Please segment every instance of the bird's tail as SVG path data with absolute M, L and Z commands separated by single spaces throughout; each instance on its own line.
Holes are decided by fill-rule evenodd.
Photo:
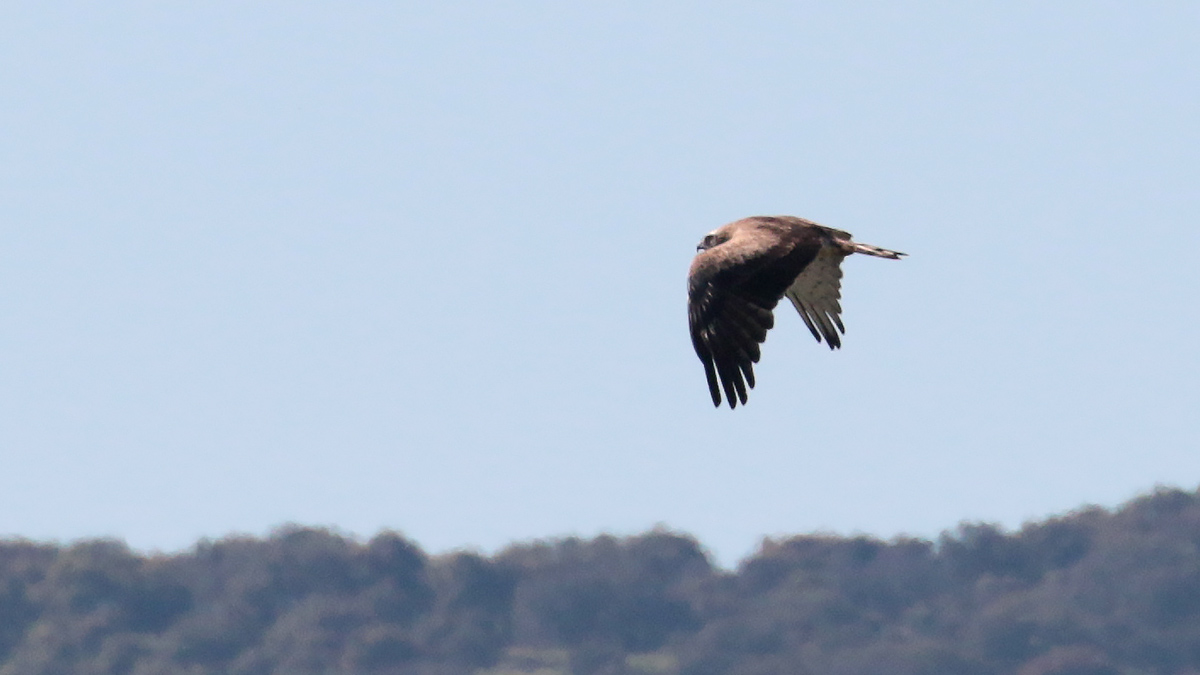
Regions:
M 847 243 L 853 252 L 865 254 L 883 258 L 894 259 L 898 259 L 907 254 L 886 249 L 867 244 L 852 241 Z

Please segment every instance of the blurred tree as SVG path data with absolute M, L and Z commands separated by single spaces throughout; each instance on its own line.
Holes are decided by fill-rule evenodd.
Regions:
M 625 538 L 566 539 L 515 545 L 492 557 L 463 553 L 430 557 L 398 533 L 384 532 L 365 542 L 320 528 L 284 527 L 264 539 L 236 537 L 204 542 L 179 555 L 139 556 L 118 540 L 94 540 L 59 547 L 17 540 L 0 542 L 0 675 L 313 675 L 340 672 L 368 675 L 443 675 L 551 672 L 561 675 L 801 675 L 934 675 L 1110 675 L 1200 673 L 1200 500 L 1195 493 L 1161 489 L 1113 511 L 1089 508 L 1009 532 L 988 524 L 965 524 L 933 541 L 814 535 L 764 541 L 760 550 L 733 571 L 715 570 L 695 539 L 663 530 Z

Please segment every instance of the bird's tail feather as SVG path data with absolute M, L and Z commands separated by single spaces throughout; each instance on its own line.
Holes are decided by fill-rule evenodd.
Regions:
M 848 243 L 854 253 L 860 253 L 888 259 L 898 259 L 907 254 L 886 249 L 867 244 L 852 241 Z

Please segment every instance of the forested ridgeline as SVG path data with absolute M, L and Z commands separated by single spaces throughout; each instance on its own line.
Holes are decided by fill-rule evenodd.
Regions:
M 0 675 L 79 674 L 265 674 L 564 675 L 568 673 L 715 675 L 987 674 L 1068 675 L 1200 673 L 1200 495 L 1163 489 L 1112 512 L 1094 507 L 1007 533 L 987 525 L 965 525 L 936 541 L 812 535 L 770 541 L 732 572 L 714 568 L 697 541 L 662 530 L 627 538 L 570 539 L 515 545 L 491 557 L 465 553 L 431 556 L 398 534 L 384 532 L 365 542 L 320 529 L 285 528 L 265 539 L 239 537 L 204 542 L 178 555 L 139 556 L 118 541 L 100 540 L 61 546 L 9 539 L 0 545 Z

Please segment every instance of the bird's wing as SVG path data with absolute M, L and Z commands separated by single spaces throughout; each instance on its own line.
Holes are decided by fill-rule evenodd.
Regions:
M 823 246 L 813 261 L 800 273 L 784 293 L 795 307 L 809 329 L 818 342 L 824 339 L 831 349 L 839 348 L 841 344 L 839 332 L 846 332 L 840 317 L 840 286 L 842 274 L 840 264 L 846 254 L 833 246 Z
M 689 325 L 694 348 L 703 363 L 712 399 L 715 405 L 720 406 L 722 386 L 731 409 L 739 400 L 744 404 L 747 399 L 747 385 L 752 388 L 755 383 L 752 364 L 760 360 L 760 346 L 774 322 L 772 310 L 778 299 L 767 302 L 722 288 L 720 284 L 709 283 L 693 289 L 689 294 Z
M 790 247 L 782 246 L 774 250 L 764 250 L 761 255 L 736 258 L 706 258 L 694 265 L 689 278 L 689 323 L 693 345 L 704 366 L 713 403 L 720 406 L 722 389 L 731 408 L 747 401 L 747 389 L 755 385 L 753 366 L 760 359 L 760 346 L 774 322 L 772 311 L 797 274 L 817 254 L 818 244 L 807 243 Z

